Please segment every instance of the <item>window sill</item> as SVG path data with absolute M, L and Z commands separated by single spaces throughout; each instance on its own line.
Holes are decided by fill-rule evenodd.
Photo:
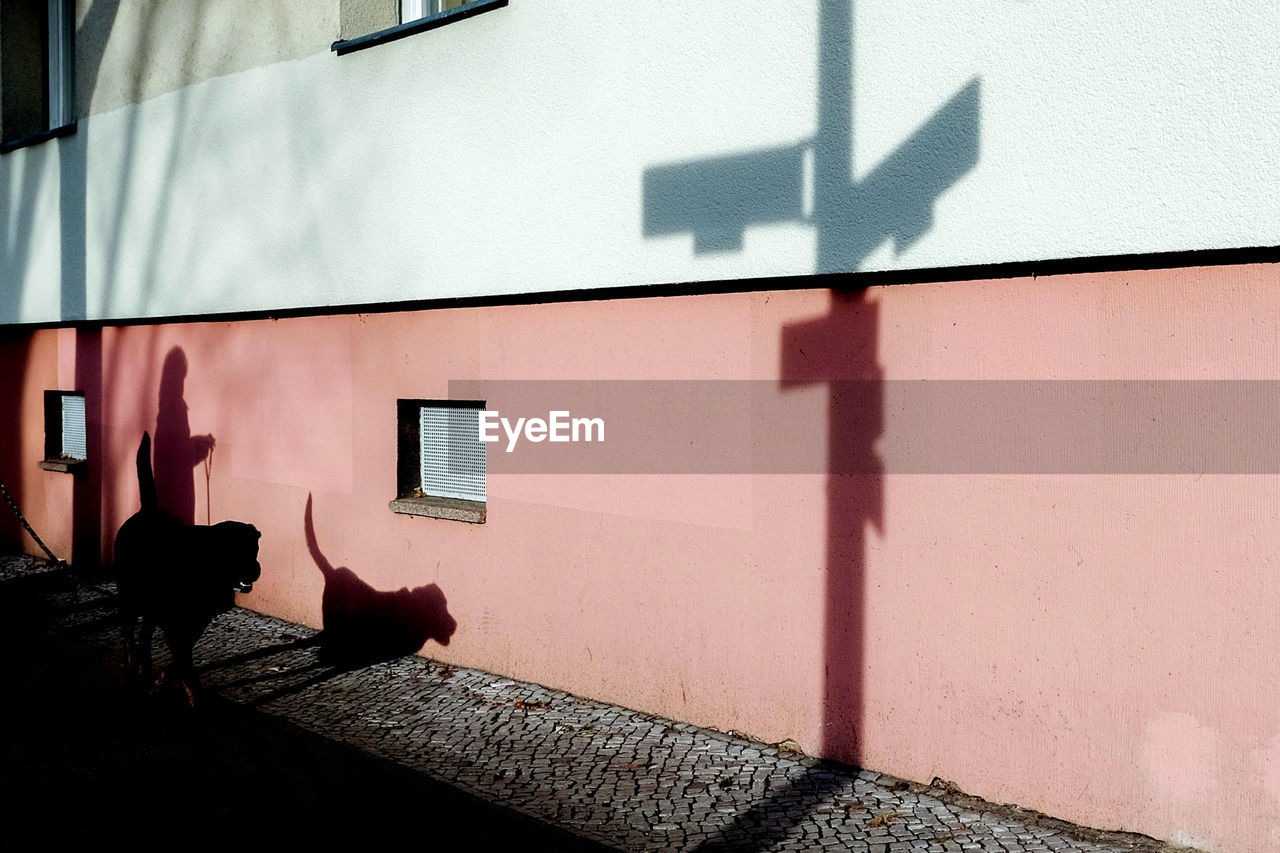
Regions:
M 482 524 L 486 522 L 486 503 L 452 498 L 424 496 L 425 497 L 404 497 L 393 500 L 389 503 L 389 508 L 396 513 L 463 522 Z
M 401 38 L 438 27 L 507 5 L 508 0 L 475 0 L 462 6 L 355 38 L 336 41 L 331 46 L 331 50 L 341 55 L 369 47 L 390 42 Z
M 18 149 L 35 145 L 52 139 L 72 135 L 76 129 L 76 122 L 72 122 L 67 125 L 0 143 L 0 155 L 7 154 Z
M 36 463 L 41 470 L 62 473 L 69 473 L 77 476 L 81 476 L 88 472 L 87 460 L 63 459 L 46 459 Z

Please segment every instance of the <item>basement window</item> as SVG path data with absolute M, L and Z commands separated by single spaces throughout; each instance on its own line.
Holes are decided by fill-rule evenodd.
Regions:
M 46 391 L 44 397 L 45 423 L 45 437 L 44 458 L 38 466 L 45 470 L 67 473 L 82 473 L 87 467 L 87 435 L 84 392 Z
M 340 31 L 342 38 L 331 45 L 331 49 L 340 55 L 391 41 L 458 21 L 507 5 L 508 0 L 342 0 L 340 8 Z
M 403 399 L 397 401 L 397 497 L 388 504 L 393 512 L 450 520 L 482 523 L 486 522 L 486 445 L 479 437 L 479 417 L 486 404 L 482 401 Z

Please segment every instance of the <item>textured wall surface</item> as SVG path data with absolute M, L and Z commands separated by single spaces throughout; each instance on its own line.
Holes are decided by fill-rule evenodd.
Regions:
M 319 551 L 380 591 L 439 584 L 460 626 L 446 658 L 821 752 L 924 781 L 940 775 L 979 795 L 1229 853 L 1273 849 L 1280 839 L 1280 705 L 1274 669 L 1278 484 L 1274 473 L 903 474 L 490 477 L 488 524 L 477 526 L 393 515 L 395 398 L 447 397 L 452 379 L 758 379 L 832 409 L 826 447 L 873 468 L 896 446 L 889 380 L 1280 379 L 1276 268 L 1261 266 L 920 284 L 836 298 L 821 290 L 246 321 L 67 328 L 5 338 L 3 366 L 18 415 L 0 454 L 35 521 L 59 551 L 102 545 L 137 503 L 131 460 L 142 430 L 163 431 L 170 498 L 192 519 L 246 518 L 263 527 L 265 577 L 247 604 L 316 624 L 324 586 L 302 522 L 310 494 Z M 229 14 L 227 4 L 96 2 L 81 6 L 81 121 L 76 135 L 0 157 L 0 323 L 132 319 L 844 271 L 909 269 L 1112 254 L 1280 245 L 1280 117 L 1271 102 L 1280 82 L 1280 8 L 1268 2 L 1058 4 L 812 0 L 766 20 L 727 0 L 690 5 L 519 0 L 471 19 L 339 58 L 327 50 L 338 29 L 338 5 L 264 4 L 261 16 Z M 53 384 L 87 391 L 92 464 L 88 481 L 31 469 L 41 438 L 39 391 Z M 871 380 L 860 422 L 827 380 Z M 944 439 L 952 412 L 931 413 Z
M 392 26 L 399 23 L 399 0 L 340 0 L 340 35 L 345 39 L 353 38 Z
M 0 159 L 2 319 L 36 322 L 72 317 L 124 318 L 839 271 L 914 268 L 1102 254 L 1280 244 L 1280 193 L 1275 192 L 1280 119 L 1269 97 L 1280 85 L 1279 8 L 1269 2 L 1114 4 L 807 2 L 767 21 L 726 0 L 674 8 L 650 3 L 580 4 L 542 0 L 507 7 L 386 45 L 338 57 L 324 49 L 338 24 L 296 11 L 240 38 L 236 16 L 182 19 L 192 50 L 140 29 L 141 12 L 122 4 L 111 35 L 127 55 L 173 49 L 139 77 L 105 70 L 129 65 L 105 60 L 92 114 L 70 138 Z M 116 108 L 135 87 L 154 96 Z M 220 66 L 218 39 L 235 48 Z
M 210 79 L 328 51 L 339 30 L 339 8 L 336 0 L 78 0 L 76 37 L 78 110 L 80 117 L 107 112 Z
M 438 584 L 459 627 L 450 645 L 427 653 L 672 716 L 802 746 L 916 780 L 949 779 L 968 791 L 1096 826 L 1127 829 L 1231 853 L 1272 849 L 1280 835 L 1279 609 L 1280 474 L 898 473 L 880 449 L 896 440 L 889 382 L 912 380 L 1280 379 L 1276 266 L 1049 277 L 881 288 L 849 300 L 817 290 L 236 322 L 109 327 L 100 335 L 46 330 L 8 356 L 36 382 L 86 389 L 98 449 L 89 484 L 103 495 L 97 520 L 105 544 L 138 503 L 133 458 L 143 429 L 153 432 L 162 502 L 196 520 L 248 519 L 263 529 L 263 576 L 246 605 L 319 626 L 324 583 L 315 554 L 383 592 Z M 891 465 L 880 474 L 489 475 L 488 523 L 477 525 L 391 514 L 395 483 L 395 399 L 447 397 L 450 379 L 758 379 L 785 399 L 835 412 L 842 403 L 826 379 L 868 379 L 858 410 L 884 413 L 880 428 L 828 417 L 829 447 Z M 70 542 L 66 475 L 38 471 L 27 457 L 20 483 L 36 524 L 60 550 Z M 40 448 L 39 392 L 21 397 L 22 453 Z M 1014 433 L 991 437 L 1014 447 L 1056 437 Z M 943 408 L 932 416 L 939 437 L 961 428 Z M 309 541 L 303 514 L 312 498 L 315 542 Z

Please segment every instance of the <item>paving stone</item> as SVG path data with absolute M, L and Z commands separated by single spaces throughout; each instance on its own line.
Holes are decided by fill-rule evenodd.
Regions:
M 351 670 L 337 670 L 318 661 L 317 631 L 238 608 L 217 618 L 199 641 L 195 657 L 204 685 L 219 697 L 331 739 L 343 741 L 470 792 L 622 850 L 848 850 L 860 853 L 1086 851 L 1090 853 L 1155 853 L 1174 849 L 1135 836 L 1109 835 L 866 770 L 843 767 L 721 733 L 612 706 L 490 673 L 413 656 Z M 0 585 L 23 582 L 22 594 L 40 596 L 58 615 L 51 629 L 117 650 L 122 636 L 114 618 L 114 590 L 110 584 L 85 585 L 30 558 L 0 557 Z M 156 635 L 157 661 L 169 660 L 162 635 Z

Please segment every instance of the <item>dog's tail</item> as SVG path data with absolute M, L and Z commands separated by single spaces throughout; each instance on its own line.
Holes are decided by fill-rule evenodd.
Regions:
M 152 468 L 151 455 L 151 440 L 148 432 L 144 432 L 137 454 L 136 464 L 139 484 L 140 501 L 142 510 L 147 511 L 155 510 L 158 506 L 156 485 Z
M 334 569 L 320 550 L 315 533 L 312 511 L 312 497 L 309 493 L 304 513 L 304 526 L 306 539 L 310 553 L 323 575 L 327 580 Z

